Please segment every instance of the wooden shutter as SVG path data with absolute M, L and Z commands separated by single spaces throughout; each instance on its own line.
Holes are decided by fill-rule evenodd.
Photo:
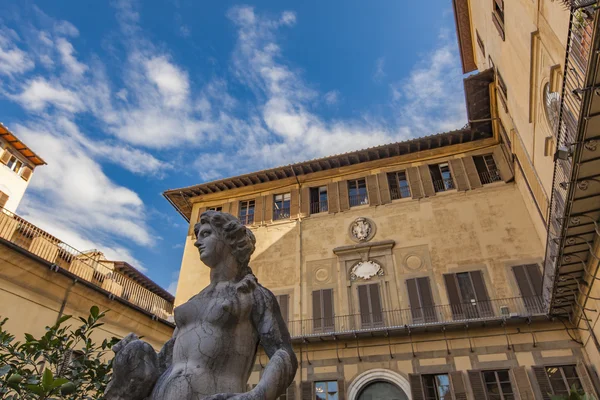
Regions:
M 234 202 L 235 203 L 237 204 L 233 207 L 239 207 L 240 202 L 239 201 L 235 201 L 233 202 L 227 202 L 223 204 L 222 208 L 222 212 L 229 213 L 231 213 L 231 209 Z M 237 218 L 240 216 L 238 215 L 233 215 Z
M 504 11 L 504 0 L 495 0 L 496 5 L 497 4 L 500 9 L 500 10 Z
M 310 204 L 311 200 L 310 195 L 310 189 L 309 187 L 305 187 L 301 189 L 300 194 L 301 194 L 300 199 L 300 211 L 304 216 L 308 216 L 310 213 Z
M 304 400 L 313 400 L 313 389 L 313 383 L 311 382 L 302 382 L 301 385 L 301 399 Z
M 417 322 L 422 320 L 423 316 L 420 300 L 417 287 L 416 279 L 408 279 L 406 281 L 411 312 L 413 318 L 413 322 L 417 321 Z
M 391 202 L 391 198 L 388 181 L 387 177 L 387 173 L 383 172 L 377 175 L 379 184 L 379 192 L 380 196 L 381 204 L 386 204 Z
M 456 279 L 455 274 L 448 274 L 444 275 L 445 282 L 450 306 L 454 319 L 460 319 L 464 318 L 464 313 L 462 305 L 461 298 L 458 286 Z
M 435 190 L 433 185 L 433 181 L 431 175 L 428 165 L 422 165 L 418 167 L 425 197 L 435 196 Z
M 540 269 L 537 264 L 530 264 L 525 267 L 531 283 L 533 288 L 534 295 L 538 296 L 542 296 L 542 280 L 543 280 Z
M 530 284 L 528 279 L 527 272 L 524 265 L 521 265 L 513 267 L 513 271 L 520 291 L 521 297 L 531 297 L 534 295 L 533 290 Z
M 273 196 L 274 195 L 270 194 L 264 197 L 264 199 L 265 204 L 264 205 L 264 221 L 267 222 L 271 222 L 273 219 L 273 209 L 274 207 Z
M 286 391 L 286 400 L 295 400 L 296 396 L 296 387 L 295 380 L 288 388 Z
M 230 206 L 229 209 L 229 213 L 234 216 L 234 217 L 239 218 L 239 202 L 237 201 L 233 201 L 235 202 L 229 202 Z M 255 213 L 256 211 L 256 202 L 255 204 Z
M 328 204 L 328 212 L 330 213 L 334 213 L 339 212 L 339 204 L 338 187 L 337 183 L 333 182 L 328 184 L 327 192 Z
M 530 383 L 526 368 L 525 366 L 519 366 L 511 369 L 512 378 L 515 385 L 520 396 L 520 400 L 535 400 L 535 398 L 532 387 Z
M 365 327 L 370 326 L 371 316 L 369 306 L 368 289 L 368 285 L 359 285 L 358 288 L 359 306 L 361 318 L 361 325 Z
M 593 384 L 590 376 L 588 372 L 587 368 L 581 359 L 577 364 L 576 369 L 578 376 L 583 388 L 584 392 L 593 396 L 596 397 L 596 391 Z
M 322 309 L 321 290 L 314 290 L 312 293 L 313 325 L 313 329 L 316 331 L 320 331 L 323 325 L 322 322 Z
M 345 394 L 345 380 L 338 380 L 338 399 L 346 399 Z
M 465 191 L 469 189 L 469 186 L 465 170 L 461 159 L 450 159 L 449 162 L 449 166 L 451 170 L 452 176 L 457 186 L 457 191 Z
M 333 293 L 333 289 L 323 289 L 321 295 L 323 307 L 323 329 L 332 329 L 334 326 L 334 312 Z
M 299 213 L 299 190 L 295 188 L 292 188 L 290 192 L 290 218 L 296 218 Z
M 289 322 L 289 297 L 288 293 L 283 295 L 279 295 L 276 297 L 278 302 L 282 317 L 286 324 Z
M 466 385 L 465 385 L 462 371 L 455 371 L 449 373 L 450 382 L 451 382 L 452 391 L 454 395 L 454 400 L 467 400 L 467 394 Z
M 21 176 L 25 181 L 28 181 L 31 177 L 32 173 L 32 169 L 27 166 L 22 167 Z
M 9 196 L 5 193 L 1 191 L 0 192 L 0 208 L 4 208 L 9 198 Z M 193 223 L 192 225 L 192 230 L 193 228 Z
M 483 277 L 482 271 L 471 271 L 470 273 L 471 279 L 473 283 L 475 293 L 477 297 L 477 301 L 480 302 L 485 301 L 489 301 L 489 298 Z
M 7 149 L 5 149 L 0 157 L 0 162 L 1 162 L 6 165 L 10 159 L 12 155 Z
M 512 180 L 514 176 L 512 171 L 512 167 L 507 161 L 503 151 L 502 152 L 501 144 L 494 149 L 493 153 L 493 157 L 496 164 L 498 168 L 500 175 L 505 182 Z
M 547 375 L 546 370 L 544 366 L 531 366 L 537 381 L 538 385 L 541 392 L 543 400 L 550 400 L 553 394 L 553 390 L 549 379 Z
M 437 320 L 436 311 L 434 305 L 433 295 L 431 289 L 429 277 L 423 277 L 417 279 L 417 286 L 418 286 L 422 309 L 424 316 L 426 322 L 432 322 Z
M 369 206 L 375 206 L 381 204 L 379 197 L 379 192 L 377 182 L 377 175 L 368 175 L 366 178 L 366 183 L 369 201 Z
M 468 181 L 471 189 L 474 189 L 482 187 L 482 184 L 477 170 L 474 162 L 473 157 L 469 156 L 462 159 L 465 169 Z
M 346 181 L 339 181 L 338 184 L 339 193 L 340 211 L 345 211 L 349 209 L 349 205 L 348 182 Z
M 381 302 L 380 291 L 379 283 L 376 283 L 368 285 L 369 289 L 370 304 L 371 320 L 374 325 L 383 325 L 383 311 Z
M 259 196 L 254 200 L 255 202 L 254 217 L 254 223 L 256 224 L 260 224 L 262 223 L 264 219 L 264 215 L 263 196 Z
M 421 376 L 421 374 L 409 374 L 409 381 L 411 390 L 412 398 L 414 400 L 425 400 L 425 398 L 422 381 Z
M 473 393 L 475 399 L 479 400 L 483 400 L 487 399 L 485 387 L 483 381 L 481 372 L 478 370 L 469 370 L 468 373 L 469 379 Z
M 412 167 L 406 170 L 407 179 L 410 187 L 411 193 L 413 199 L 418 199 L 423 197 L 423 193 L 419 176 L 418 168 Z

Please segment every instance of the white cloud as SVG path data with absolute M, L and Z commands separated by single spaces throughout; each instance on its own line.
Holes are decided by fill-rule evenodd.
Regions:
M 386 74 L 384 69 L 385 67 L 385 57 L 379 57 L 376 61 L 375 66 L 375 70 L 373 74 L 373 80 L 376 82 L 380 82 L 385 78 Z
M 177 107 L 181 106 L 188 100 L 189 88 L 189 84 L 187 74 L 169 62 L 165 56 L 149 58 L 145 63 L 146 72 L 149 79 L 157 86 L 159 91 L 163 97 L 165 105 L 173 107 Z
M 283 12 L 280 20 L 283 25 L 287 25 L 290 26 L 295 24 L 296 22 L 296 15 L 294 12 L 290 11 L 286 11 L 284 12 Z
M 21 74 L 33 69 L 35 65 L 31 58 L 24 51 L 19 48 L 4 34 L 0 31 L 0 74 L 8 75 Z
M 24 86 L 24 90 L 15 98 L 26 108 L 36 111 L 43 111 L 49 104 L 69 112 L 76 112 L 84 109 L 84 104 L 77 94 L 70 90 L 65 88 L 59 83 L 53 82 L 49 82 L 43 78 L 39 77 L 27 82 Z
M 76 59 L 74 55 L 75 51 L 71 43 L 63 38 L 59 38 L 56 43 L 57 48 L 61 56 L 62 61 L 69 71 L 69 72 L 78 76 L 82 75 L 87 69 L 87 65 L 81 63 Z
M 334 105 L 338 103 L 339 101 L 339 93 L 337 90 L 333 90 L 326 93 L 325 92 L 324 99 L 326 104 L 330 105 Z

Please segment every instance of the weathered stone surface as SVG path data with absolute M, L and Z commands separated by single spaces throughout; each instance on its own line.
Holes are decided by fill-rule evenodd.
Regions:
M 247 263 L 255 247 L 255 236 L 233 216 L 220 212 L 208 211 L 202 214 L 200 221 L 195 227 L 196 243 L 202 262 L 211 269 L 209 286 L 180 306 L 175 309 L 176 331 L 157 356 L 152 347 L 130 334 L 115 347 L 114 376 L 105 394 L 107 400 L 139 400 L 262 399 L 273 400 L 284 393 L 296 374 L 297 360 L 292 348 L 289 333 L 273 294 L 258 283 Z M 270 359 L 257 386 L 249 392 L 245 392 L 260 342 Z

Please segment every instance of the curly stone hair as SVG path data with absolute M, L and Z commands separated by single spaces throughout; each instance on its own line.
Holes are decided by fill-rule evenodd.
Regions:
M 210 224 L 232 249 L 232 254 L 239 263 L 241 267 L 242 276 L 253 273 L 249 265 L 250 258 L 255 249 L 256 238 L 253 233 L 236 218 L 231 214 L 210 210 L 202 213 L 198 224 Z

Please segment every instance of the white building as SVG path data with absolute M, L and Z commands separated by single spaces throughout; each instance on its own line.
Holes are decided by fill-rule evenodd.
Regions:
M 38 166 L 47 164 L 37 155 L 11 132 L 4 125 L 0 124 L 0 207 L 10 211 L 15 212 L 24 194 L 33 174 L 34 169 Z

